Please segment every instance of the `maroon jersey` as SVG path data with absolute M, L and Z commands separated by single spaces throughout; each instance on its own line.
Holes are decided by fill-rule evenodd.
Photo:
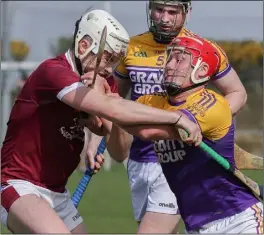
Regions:
M 115 77 L 111 76 L 107 78 L 106 77 L 107 82 L 111 89 L 111 92 L 114 93 L 118 93 L 118 86 L 117 81 L 113 78 Z
M 45 60 L 31 75 L 25 84 L 20 94 L 16 100 L 11 112 L 6 135 L 1 152 L 2 159 L 1 174 L 1 182 L 3 183 L 10 179 L 22 179 L 57 192 L 63 192 L 68 179 L 71 174 L 76 168 L 80 160 L 80 154 L 83 147 L 84 133 L 82 127 L 78 125 L 79 112 L 59 101 L 64 95 L 82 85 L 80 78 L 73 70 L 73 65 L 68 51 L 67 53 L 52 59 Z

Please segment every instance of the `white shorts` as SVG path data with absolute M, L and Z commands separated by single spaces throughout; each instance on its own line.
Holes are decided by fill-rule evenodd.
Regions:
M 131 190 L 132 204 L 133 205 L 134 217 L 136 221 L 141 221 L 146 211 L 147 212 L 154 212 L 168 214 L 178 214 L 178 208 L 175 196 L 173 192 L 171 191 L 169 186 L 163 173 L 159 162 L 155 163 L 151 162 L 149 163 L 139 162 L 129 159 L 127 168 L 128 172 L 129 181 Z
M 13 202 L 20 197 L 25 195 L 32 194 L 36 195 L 41 198 L 47 201 L 50 206 L 63 221 L 66 225 L 70 231 L 83 222 L 82 218 L 73 204 L 71 200 L 70 194 L 68 190 L 63 193 L 59 193 L 51 191 L 45 188 L 37 186 L 27 181 L 21 180 L 8 180 L 7 185 L 1 187 L 1 221 L 5 226 L 7 223 L 8 211 Z
M 235 234 L 244 233 L 263 234 L 263 204 L 260 202 L 248 208 L 242 212 L 234 215 L 230 217 L 215 221 L 209 223 L 203 226 L 203 228 L 199 230 L 195 231 L 187 231 L 187 233 L 203 234 L 206 233 L 217 233 L 221 234 L 226 233 L 231 233 Z

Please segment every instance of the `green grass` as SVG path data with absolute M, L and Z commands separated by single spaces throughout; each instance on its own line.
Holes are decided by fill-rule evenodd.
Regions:
M 132 205 L 131 206 L 130 194 L 127 175 L 123 164 L 114 165 L 111 172 L 106 172 L 102 170 L 100 173 L 93 177 L 87 190 L 79 206 L 79 211 L 84 220 L 89 233 L 135 233 L 137 225 L 133 218 Z M 74 172 L 68 183 L 68 187 L 72 193 L 73 192 L 80 179 L 82 174 L 78 172 Z M 263 171 L 246 171 L 245 173 L 250 177 L 258 182 L 263 184 L 262 180 L 263 176 Z M 1 233 L 8 233 L 8 231 L 3 225 L 1 228 Z M 181 224 L 180 232 L 183 233 L 184 226 Z

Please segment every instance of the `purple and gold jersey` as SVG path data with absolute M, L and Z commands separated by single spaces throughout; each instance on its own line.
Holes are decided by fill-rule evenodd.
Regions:
M 131 96 L 131 100 L 135 100 L 140 97 L 140 96 L 162 91 L 161 83 L 162 83 L 161 69 L 162 69 L 166 60 L 165 49 L 166 45 L 159 44 L 154 41 L 152 33 L 146 31 L 146 33 L 132 37 L 128 46 L 128 52 L 126 57 L 121 60 L 114 73 L 118 77 L 122 79 L 128 79 L 132 82 Z M 152 143 L 148 141 L 143 141 L 136 137 L 135 136 L 131 147 L 130 158 L 136 161 L 143 162 L 156 162 L 157 159 L 153 149 Z M 231 68 L 225 54 L 214 42 L 210 42 L 217 48 L 221 57 L 221 65 L 217 74 L 214 79 L 219 79 L 229 72 Z M 186 29 L 184 27 L 178 36 L 193 36 L 194 33 Z
M 207 223 L 233 215 L 242 211 L 256 203 L 257 200 L 240 181 L 224 169 L 199 148 L 187 145 L 181 141 L 173 140 L 161 140 L 154 142 L 154 148 L 162 167 L 164 174 L 171 189 L 175 194 L 181 215 L 185 223 L 187 230 L 197 230 Z M 202 132 L 204 142 L 217 152 L 228 160 L 231 164 L 235 165 L 234 156 L 234 125 L 230 108 L 228 103 L 223 97 L 212 91 L 204 89 L 190 95 L 186 101 L 179 103 L 172 103 L 162 93 L 142 96 L 136 101 L 149 106 L 171 111 L 176 110 L 183 112 L 192 121 L 199 124 Z

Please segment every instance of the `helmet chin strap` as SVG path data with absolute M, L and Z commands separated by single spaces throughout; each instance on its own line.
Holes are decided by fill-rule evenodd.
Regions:
M 84 74 L 83 67 L 81 61 L 81 59 L 84 59 L 89 53 L 95 49 L 95 42 L 93 42 L 90 46 L 85 52 L 84 54 L 80 55 L 78 51 L 78 44 L 80 40 L 77 39 L 76 36 L 79 29 L 79 25 L 81 20 L 82 20 L 82 16 L 80 19 L 76 21 L 75 26 L 74 36 L 73 37 L 74 43 L 73 47 L 74 51 L 74 59 L 76 66 L 76 68 L 79 74 L 82 75 Z
M 87 55 L 91 52 L 94 47 L 90 46 L 91 47 L 87 49 L 84 54 L 80 55 L 79 53 L 76 57 L 76 48 L 75 50 L 74 57 L 77 70 L 80 75 L 83 75 L 84 74 L 84 70 L 85 66 L 89 64 L 90 63 L 92 62 L 90 61 L 84 66 L 82 65 L 81 60 L 85 61 L 84 60 L 84 58 L 88 56 Z M 74 42 L 75 44 L 77 43 L 75 42 Z
M 166 45 L 170 44 L 173 40 L 174 38 L 178 36 L 185 25 L 187 25 L 187 23 L 189 15 L 189 9 L 186 15 L 185 19 L 181 27 L 170 32 L 166 32 L 158 31 L 157 29 L 157 25 L 156 27 L 153 20 L 153 24 L 149 29 L 149 30 L 153 35 L 153 37 L 154 41 L 160 44 L 164 44 Z
M 184 92 L 188 91 L 203 85 L 207 83 L 207 81 L 205 81 L 200 83 L 194 84 L 193 85 L 183 88 L 182 88 L 178 85 L 172 82 L 165 82 L 164 81 L 163 86 L 167 93 L 169 97 L 174 96 L 176 96 L 183 93 Z
M 168 0 L 159 1 L 149 0 L 149 2 L 147 12 L 147 18 L 148 22 L 149 30 L 153 35 L 153 37 L 154 41 L 160 44 L 164 44 L 166 45 L 171 43 L 174 38 L 178 36 L 184 26 L 187 22 L 191 8 L 191 0 L 173 1 L 166 1 Z M 164 31 L 163 32 L 158 30 L 157 31 L 157 26 L 156 26 L 154 21 L 151 16 L 151 12 L 153 9 L 153 4 L 156 4 L 154 3 L 159 4 L 164 6 L 170 6 L 174 7 L 179 5 L 183 7 L 183 9 L 185 16 L 184 20 L 181 26 L 178 26 L 181 28 L 176 29 L 169 33 Z M 175 19 L 174 26 L 176 26 L 176 20 L 178 19 Z
M 199 69 L 202 64 L 202 59 L 203 58 L 199 57 L 196 63 L 196 65 L 195 65 L 191 74 L 191 79 L 194 84 L 198 84 L 208 81 L 210 78 L 210 76 L 207 76 L 203 78 L 197 79 L 195 78 L 195 74 L 198 69 Z
M 160 44 L 166 44 L 164 45 L 170 44 L 173 39 L 178 36 L 180 32 L 182 29 L 182 27 L 176 31 L 172 32 L 159 32 L 156 30 L 156 26 L 152 26 L 151 28 L 150 26 L 150 31 L 153 35 L 153 37 L 154 41 Z
M 82 75 L 83 75 L 83 71 L 80 59 L 77 56 L 76 58 L 76 54 L 74 50 L 74 59 L 76 66 L 76 68 L 79 74 Z M 76 36 L 79 28 L 79 24 L 82 18 L 82 16 L 80 19 L 76 21 L 75 25 L 75 29 L 73 38 L 74 42 L 73 48 L 75 49 L 78 44 L 76 41 Z
M 80 59 L 75 56 L 74 56 L 76 67 L 77 70 L 80 75 L 83 75 L 84 72 L 83 71 L 82 65 Z

